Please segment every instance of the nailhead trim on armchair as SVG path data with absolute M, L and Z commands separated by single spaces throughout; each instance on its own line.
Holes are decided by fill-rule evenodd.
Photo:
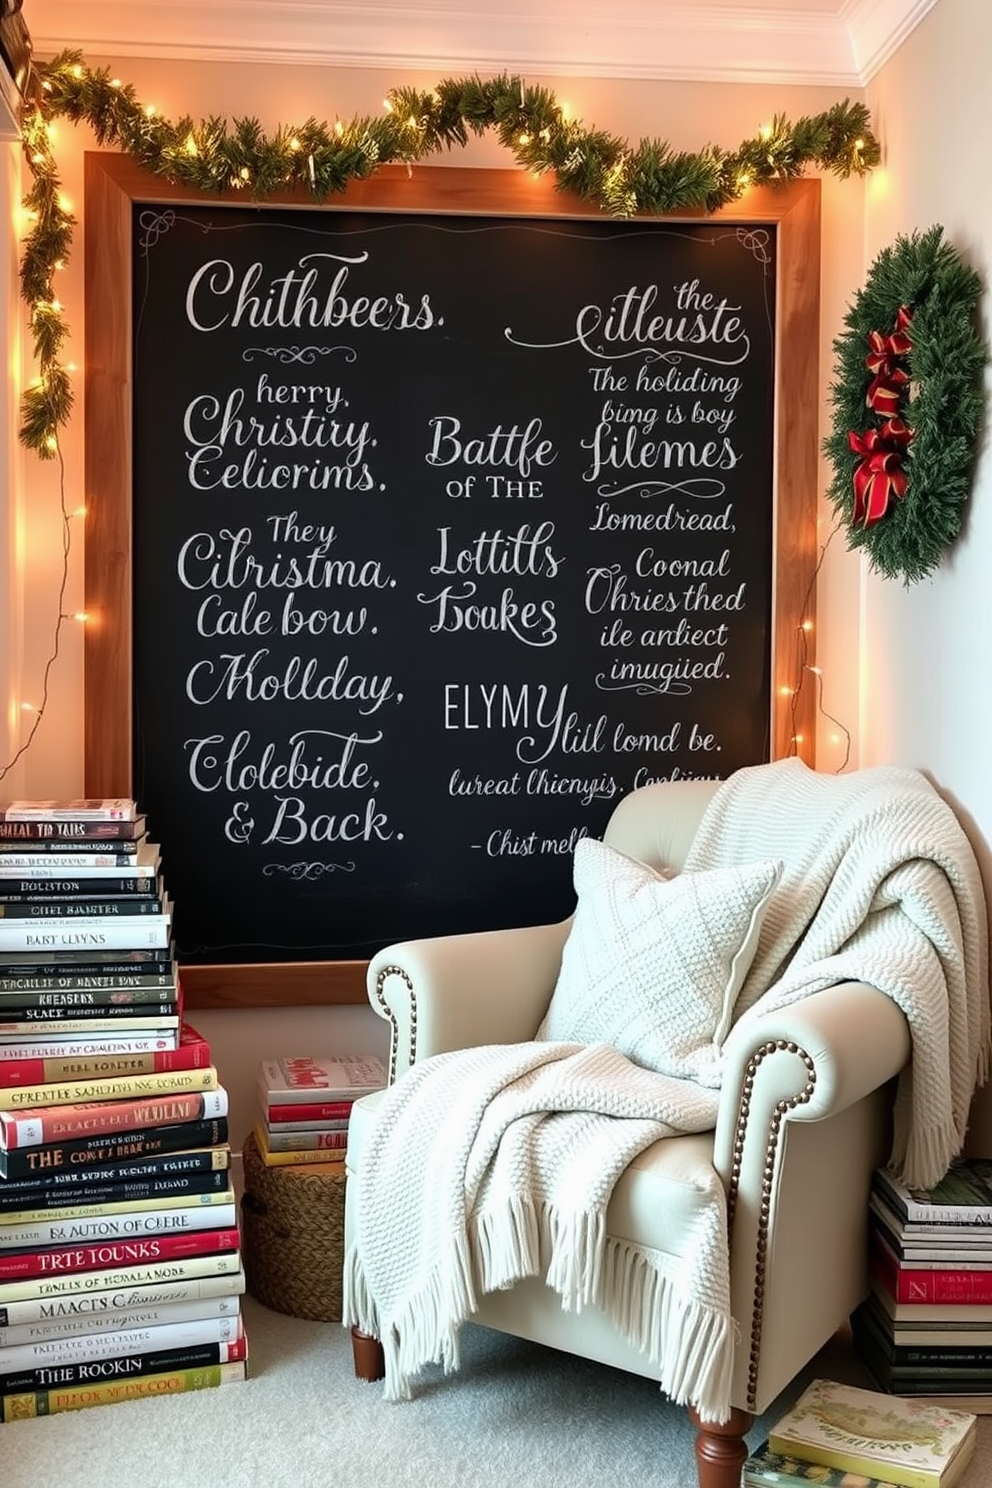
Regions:
M 388 1004 L 383 993 L 383 987 L 386 979 L 392 975 L 399 976 L 408 989 L 410 1012 L 410 1028 L 408 1058 L 410 1066 L 415 1062 L 417 1039 L 417 1001 L 412 982 L 408 976 L 400 967 L 390 965 L 381 969 L 376 978 L 374 989 L 375 997 L 391 1027 L 388 1084 L 391 1085 L 395 1082 L 397 1061 L 398 1027 L 397 1019 Z
M 816 1081 L 816 1072 L 812 1058 L 795 1042 L 779 1039 L 769 1041 L 757 1049 L 746 1067 L 734 1140 L 732 1168 L 728 1192 L 728 1228 L 732 1229 L 738 1194 L 745 1137 L 754 1082 L 759 1066 L 770 1055 L 784 1051 L 799 1056 L 805 1064 L 808 1078 L 804 1088 L 791 1097 L 778 1101 L 772 1114 L 766 1139 L 756 1250 L 753 1306 L 748 1375 L 747 1410 L 756 1412 L 756 1397 L 763 1313 L 765 1275 L 771 1195 L 783 1119 L 788 1112 L 811 1099 Z

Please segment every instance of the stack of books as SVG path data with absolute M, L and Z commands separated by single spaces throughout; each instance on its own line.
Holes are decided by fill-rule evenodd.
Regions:
M 16 802 L 0 809 L 0 1037 L 40 1051 L 53 1040 L 109 1049 L 125 1040 L 150 1048 L 177 1047 L 179 986 L 171 944 L 171 907 L 161 879 L 159 848 L 147 838 L 144 818 L 131 799 L 98 801 Z
M 367 1054 L 345 1054 L 322 1057 L 307 1056 L 275 1058 L 261 1061 L 258 1074 L 259 1116 L 254 1128 L 259 1155 L 265 1165 L 335 1164 L 343 1171 L 349 1120 L 354 1100 L 386 1086 L 386 1066 L 378 1056 Z
M 876 1381 L 886 1390 L 905 1396 L 940 1396 L 950 1401 L 992 1394 L 992 1161 L 985 1159 L 957 1159 L 942 1180 L 931 1190 L 910 1189 L 887 1167 L 873 1174 L 870 1202 L 869 1296 L 851 1319 L 855 1344 Z
M 745 1461 L 740 1482 L 746 1488 L 800 1488 L 813 1482 L 827 1488 L 951 1488 L 962 1481 L 976 1450 L 977 1416 L 918 1400 L 905 1400 L 828 1380 L 814 1380 L 795 1404 L 773 1427 L 766 1441 Z
M 244 1278 L 228 1141 L 228 1101 L 206 1040 L 184 1020 L 157 850 L 145 842 L 141 815 L 128 801 L 17 803 L 0 811 L 0 1004 L 5 1011 L 0 1022 L 0 1421 L 215 1385 L 246 1377 L 248 1355 L 240 1309 Z

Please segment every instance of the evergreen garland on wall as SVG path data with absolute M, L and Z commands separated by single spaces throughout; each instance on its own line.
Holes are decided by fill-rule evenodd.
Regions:
M 68 51 L 35 70 L 22 124 L 23 149 L 34 181 L 24 203 L 34 217 L 21 260 L 21 292 L 27 304 L 39 376 L 23 395 L 20 440 L 44 459 L 58 453 L 58 431 L 73 408 L 71 380 L 59 357 L 68 334 L 54 288 L 54 275 L 71 250 L 74 218 L 61 204 L 58 171 L 48 127 L 58 117 L 89 124 L 99 145 L 117 147 L 154 176 L 214 195 L 238 195 L 255 202 L 295 187 L 323 202 L 386 163 L 412 163 L 492 131 L 524 170 L 554 176 L 556 185 L 609 214 L 622 217 L 687 209 L 709 214 L 740 197 L 753 185 L 781 184 L 799 178 L 810 165 L 844 176 L 868 173 L 881 159 L 865 105 L 846 101 L 792 124 L 779 114 L 761 133 L 729 152 L 710 145 L 697 152 L 674 151 L 661 139 L 642 139 L 637 145 L 572 119 L 547 88 L 526 85 L 520 77 L 443 79 L 431 90 L 391 89 L 384 114 L 327 125 L 313 118 L 267 137 L 256 119 L 182 118 L 172 123 L 139 102 L 132 87 L 84 64 L 81 53 Z

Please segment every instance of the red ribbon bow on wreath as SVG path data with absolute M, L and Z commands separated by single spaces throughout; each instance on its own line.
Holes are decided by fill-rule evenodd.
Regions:
M 854 430 L 848 434 L 851 451 L 863 457 L 854 471 L 853 480 L 855 500 L 852 521 L 869 526 L 884 517 L 892 499 L 904 496 L 907 486 L 907 477 L 902 468 L 902 457 L 912 438 L 912 430 L 900 419 L 894 417 L 886 420 L 879 428 L 866 431 L 863 435 Z
M 868 332 L 869 353 L 864 363 L 873 376 L 866 397 L 866 405 L 884 418 L 880 425 L 865 432 L 849 431 L 848 440 L 852 452 L 863 456 L 853 473 L 854 500 L 852 522 L 870 526 L 885 516 L 893 498 L 904 497 L 908 481 L 901 462 L 912 438 L 912 431 L 899 416 L 910 378 L 908 371 L 898 363 L 913 349 L 908 329 L 912 322 L 911 310 L 905 305 L 899 308 L 892 333 L 888 337 L 875 330 Z
M 910 380 L 908 372 L 898 364 L 899 359 L 908 355 L 913 346 L 907 331 L 912 322 L 912 313 L 904 304 L 897 312 L 893 333 L 886 337 L 874 329 L 867 334 L 870 351 L 865 363 L 873 378 L 866 396 L 866 405 L 886 418 L 898 413 L 905 389 Z

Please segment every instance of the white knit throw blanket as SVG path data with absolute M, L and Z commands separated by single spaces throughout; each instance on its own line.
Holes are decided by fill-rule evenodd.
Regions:
M 782 859 L 785 868 L 762 925 L 758 948 L 735 1008 L 736 1023 L 847 979 L 867 982 L 893 999 L 907 1016 L 912 1038 L 912 1061 L 900 1077 L 891 1160 L 910 1185 L 928 1187 L 938 1180 L 963 1144 L 972 1096 L 989 1075 L 990 1057 L 987 914 L 977 861 L 958 819 L 920 771 L 892 766 L 873 767 L 841 776 L 823 775 L 794 759 L 738 771 L 718 788 L 694 838 L 684 867 L 692 871 L 767 858 Z
M 597 1304 L 657 1368 L 663 1391 L 717 1422 L 729 1416 L 733 1348 L 724 1195 L 716 1174 L 699 1203 L 698 1231 L 679 1260 L 616 1241 L 605 1234 L 605 1211 L 616 1179 L 633 1156 L 662 1136 L 714 1127 L 717 1095 L 693 1084 L 642 1071 L 608 1047 L 536 1042 L 440 1054 L 410 1069 L 388 1093 L 363 1150 L 357 1183 L 355 1233 L 345 1256 L 343 1321 L 382 1339 L 388 1398 L 405 1398 L 417 1370 L 430 1361 L 457 1368 L 459 1328 L 475 1309 L 477 1295 L 542 1274 L 570 1309 Z M 962 1145 L 971 1094 L 989 1073 L 990 1051 L 986 920 L 981 881 L 968 841 L 951 811 L 919 772 L 886 767 L 826 778 L 791 760 L 738 772 L 717 789 L 689 853 L 687 870 L 775 858 L 785 863 L 737 1009 L 741 1021 L 842 980 L 865 980 L 894 999 L 905 1012 L 912 1032 L 913 1061 L 900 1083 L 893 1160 L 912 1184 L 932 1184 Z
M 381 1339 L 385 1354 L 387 1399 L 408 1398 L 412 1378 L 429 1361 L 457 1369 L 460 1325 L 477 1309 L 476 1297 L 529 1276 L 542 1275 L 570 1310 L 597 1304 L 659 1368 L 662 1388 L 677 1401 L 690 1401 L 713 1420 L 728 1415 L 732 1348 L 724 1191 L 715 1173 L 701 1175 L 698 1231 L 678 1258 L 605 1236 L 605 1211 L 614 1184 L 629 1161 L 659 1138 L 715 1126 L 717 1092 L 641 1069 L 608 1046 L 532 1042 L 513 1046 L 488 1046 L 435 1056 L 414 1066 L 389 1090 L 363 1147 L 357 1184 L 355 1237 L 345 1255 L 343 1321 Z

